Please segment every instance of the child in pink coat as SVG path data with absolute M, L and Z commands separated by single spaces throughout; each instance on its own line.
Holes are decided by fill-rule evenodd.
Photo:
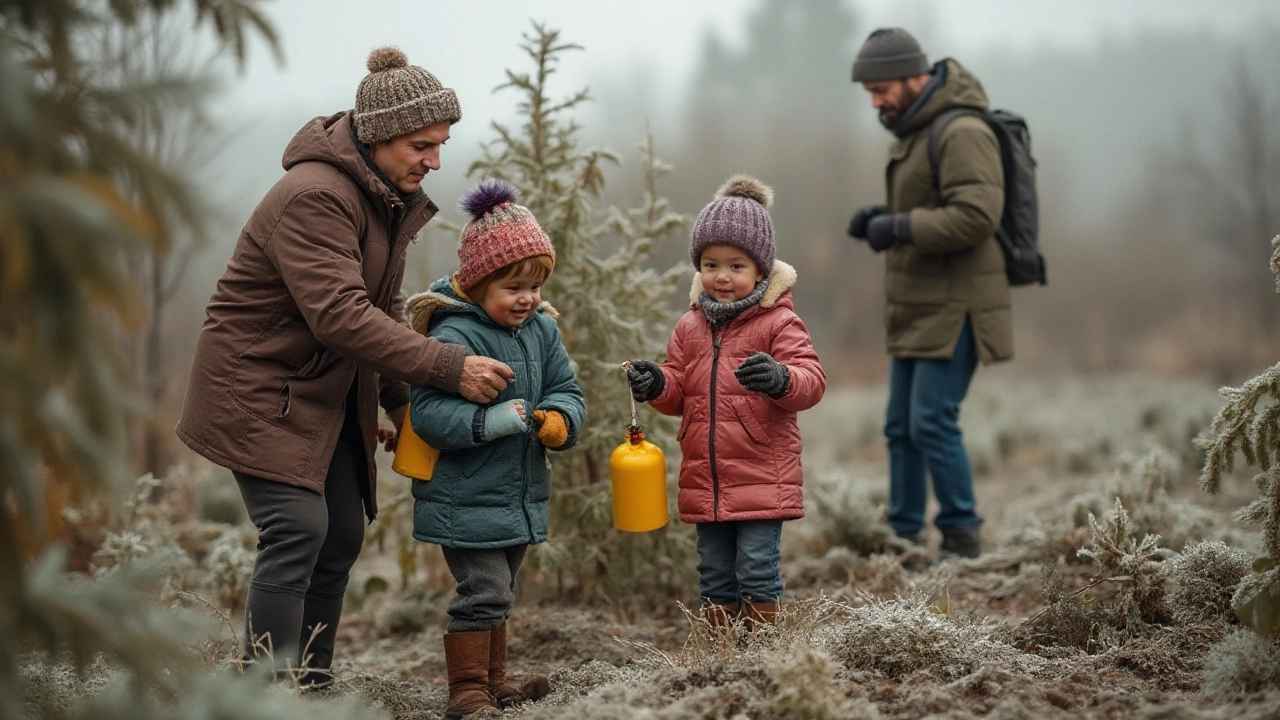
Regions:
M 825 391 L 826 378 L 805 326 L 793 309 L 792 289 L 798 277 L 793 267 L 776 259 L 769 208 L 773 191 L 755 178 L 741 175 L 730 178 L 698 216 L 692 231 L 690 255 L 696 269 L 689 311 L 678 320 L 668 344 L 666 361 L 661 366 L 646 360 L 632 360 L 628 379 L 635 400 L 648 402 L 659 412 L 683 417 L 678 437 L 683 456 L 679 479 L 678 507 L 681 521 L 697 525 L 700 587 L 708 621 L 722 627 L 742 616 L 747 625 L 775 622 L 783 585 L 779 569 L 781 522 L 803 516 L 801 441 L 796 414 L 817 404 Z

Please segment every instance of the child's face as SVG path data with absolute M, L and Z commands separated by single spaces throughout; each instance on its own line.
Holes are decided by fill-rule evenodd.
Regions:
M 700 257 L 700 268 L 703 290 L 714 300 L 721 303 L 727 303 L 739 300 L 750 294 L 756 284 L 764 278 L 753 259 L 740 249 L 727 245 L 711 245 L 703 250 Z
M 541 302 L 540 293 L 543 280 L 531 270 L 496 279 L 488 285 L 479 304 L 495 322 L 508 327 L 519 327 L 531 316 Z

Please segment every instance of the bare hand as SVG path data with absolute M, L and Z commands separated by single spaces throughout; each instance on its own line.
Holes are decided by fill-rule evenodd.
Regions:
M 408 410 L 408 404 L 387 412 L 387 415 L 393 424 L 393 428 L 389 430 L 385 428 L 379 427 L 377 431 L 377 442 L 383 444 L 384 450 L 390 453 L 395 452 L 398 442 L 399 431 L 403 424 L 405 416 Z
M 471 402 L 484 404 L 493 400 L 515 378 L 515 374 L 506 364 L 494 359 L 477 355 L 468 355 L 464 360 L 464 366 L 459 385 L 459 394 Z

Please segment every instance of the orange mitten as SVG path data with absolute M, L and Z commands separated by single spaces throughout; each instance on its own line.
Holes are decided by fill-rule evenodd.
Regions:
M 555 410 L 535 410 L 532 414 L 533 420 L 538 427 L 537 436 L 544 445 L 549 448 L 558 448 L 565 444 L 568 438 L 568 426 L 563 414 Z

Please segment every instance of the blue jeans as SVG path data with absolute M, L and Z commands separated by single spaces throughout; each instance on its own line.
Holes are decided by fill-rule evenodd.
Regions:
M 892 358 L 889 398 L 884 429 L 889 450 L 890 478 L 889 524 L 898 536 L 916 536 L 923 528 L 927 496 L 926 469 L 933 482 L 933 490 L 941 509 L 933 522 L 940 530 L 975 527 L 983 521 L 976 512 L 971 468 L 958 423 L 960 404 L 966 394 L 978 361 L 976 346 L 970 320 L 965 320 L 952 359 Z
M 699 555 L 700 595 L 707 601 L 718 604 L 736 605 L 743 599 L 755 602 L 777 602 L 782 595 L 783 585 L 780 573 L 780 537 L 783 520 L 758 520 L 697 523 L 697 548 Z

